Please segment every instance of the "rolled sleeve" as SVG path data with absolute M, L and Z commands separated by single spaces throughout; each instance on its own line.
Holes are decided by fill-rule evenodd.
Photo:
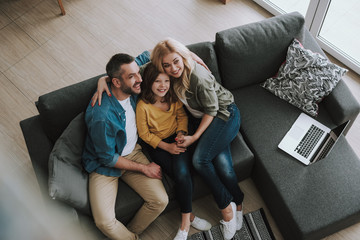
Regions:
M 202 112 L 206 114 L 214 117 L 218 114 L 219 108 L 219 101 L 217 93 L 217 88 L 216 81 L 212 74 L 207 70 L 203 67 L 196 63 L 195 66 L 191 73 L 190 78 L 190 89 L 192 93 L 189 97 L 188 102 L 191 107 Z
M 118 160 L 120 156 L 120 154 L 116 153 L 115 153 L 113 157 L 113 159 L 111 163 L 110 164 L 111 167 L 114 167 Z
M 111 124 L 103 120 L 99 121 L 95 121 L 89 129 L 89 133 L 91 137 L 92 141 L 94 145 L 95 152 L 98 157 L 99 162 L 103 165 L 109 167 L 114 167 L 119 156 L 119 154 L 115 152 L 115 148 L 116 144 L 115 139 L 115 133 L 112 131 Z
M 212 86 L 210 82 L 201 81 L 206 84 L 199 86 L 197 94 L 199 99 L 199 103 L 202 105 L 203 111 L 204 113 L 214 117 L 217 115 L 219 108 L 219 104 L 217 94 L 216 94 L 214 86 Z
M 156 147 L 157 149 L 157 147 L 162 140 L 156 136 L 154 134 L 154 137 L 150 139 L 149 143 L 147 143 L 155 149 Z
M 135 62 L 136 62 L 138 66 L 141 66 L 149 62 L 150 62 L 150 52 L 148 51 L 144 51 L 135 58 Z

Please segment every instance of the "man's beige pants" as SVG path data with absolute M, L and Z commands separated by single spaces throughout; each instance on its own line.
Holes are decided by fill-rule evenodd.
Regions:
M 138 239 L 138 234 L 142 233 L 160 214 L 165 208 L 168 202 L 168 197 L 161 180 L 150 178 L 139 172 L 127 171 L 122 171 L 121 179 L 133 189 L 144 199 L 144 203 L 128 225 L 127 228 L 115 218 L 115 202 L 118 190 L 118 183 L 119 177 L 111 177 L 99 174 L 94 172 L 89 175 L 89 195 L 92 212 L 96 225 L 105 235 L 111 239 L 128 240 Z M 139 144 L 138 144 L 130 155 L 124 156 L 128 159 L 143 164 L 148 164 L 149 161 L 143 153 Z

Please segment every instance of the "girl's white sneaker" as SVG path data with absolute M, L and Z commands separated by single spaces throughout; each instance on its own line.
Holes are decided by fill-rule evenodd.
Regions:
M 186 240 L 188 235 L 188 232 L 185 230 L 181 230 L 180 227 L 174 239 L 175 240 Z
M 191 226 L 197 229 L 198 230 L 202 231 L 206 231 L 209 230 L 212 226 L 209 222 L 205 220 L 195 216 L 194 220 L 191 222 Z

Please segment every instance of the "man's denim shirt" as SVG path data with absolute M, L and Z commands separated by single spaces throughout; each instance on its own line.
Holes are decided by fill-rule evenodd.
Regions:
M 121 176 L 121 169 L 116 168 L 114 167 L 125 146 L 127 141 L 126 139 L 125 124 L 126 124 L 125 111 L 114 96 L 110 97 L 104 92 L 102 96 L 102 102 L 100 107 L 97 103 L 93 108 L 90 101 L 85 114 L 85 120 L 88 132 L 86 138 L 82 159 L 85 170 L 90 173 L 94 171 L 102 175 L 118 177 Z M 140 66 L 149 61 L 149 52 L 145 51 L 135 59 L 136 63 Z M 130 102 L 135 112 L 137 99 L 137 95 L 130 95 Z M 110 85 L 109 88 L 111 92 Z

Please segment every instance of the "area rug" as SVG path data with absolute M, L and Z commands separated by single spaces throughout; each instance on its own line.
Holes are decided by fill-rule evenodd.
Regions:
M 264 210 L 261 208 L 253 212 L 248 213 L 244 215 L 244 222 L 243 226 L 240 230 L 236 232 L 235 236 L 231 239 L 236 240 L 275 240 L 275 238 L 266 217 Z M 222 234 L 220 225 L 215 225 L 210 230 L 196 233 L 190 236 L 187 240 L 224 240 Z

